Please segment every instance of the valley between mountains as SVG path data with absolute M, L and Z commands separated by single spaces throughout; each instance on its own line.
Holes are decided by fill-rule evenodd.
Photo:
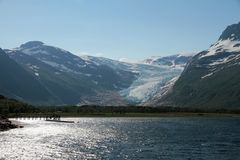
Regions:
M 240 23 L 228 26 L 217 41 L 206 50 L 194 55 L 183 55 L 179 54 L 163 57 L 154 57 L 135 63 L 124 62 L 101 57 L 87 56 L 89 55 L 78 56 L 59 47 L 52 46 L 39 41 L 31 41 L 13 49 L 0 49 L 0 68 L 1 72 L 0 83 L 0 94 L 12 98 L 35 105 L 88 105 L 111 106 L 118 106 L 141 105 L 158 107 L 165 106 L 169 106 L 191 108 L 199 108 L 204 107 L 208 109 L 228 109 L 232 110 L 237 109 L 240 105 Z

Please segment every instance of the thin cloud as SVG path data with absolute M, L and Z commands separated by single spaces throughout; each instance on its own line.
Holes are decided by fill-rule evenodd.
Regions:
M 77 53 L 73 53 L 78 56 L 89 55 L 89 53 L 85 52 L 81 52 Z
M 95 54 L 94 55 L 94 56 L 99 57 L 101 57 L 105 55 L 102 53 L 97 53 Z
M 121 58 L 117 60 L 121 62 L 134 63 L 136 63 L 140 62 L 136 60 L 132 60 L 127 58 Z
M 187 56 L 193 56 L 200 52 L 201 51 L 194 51 L 192 52 L 180 52 L 180 55 Z
M 99 57 L 103 57 L 104 55 L 104 54 L 100 52 L 96 53 L 82 52 L 78 52 L 80 53 L 76 53 L 75 55 L 80 56 L 88 55 L 89 56 Z

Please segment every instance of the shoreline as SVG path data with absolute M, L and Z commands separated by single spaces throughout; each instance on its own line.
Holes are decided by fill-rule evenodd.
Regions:
M 0 132 L 7 131 L 11 129 L 19 128 L 23 128 L 23 124 L 20 122 L 14 120 L 10 120 L 10 119 L 5 117 L 5 116 L 0 115 Z
M 127 113 L 121 114 L 113 113 L 115 114 L 106 113 L 98 114 L 100 113 L 92 114 L 84 114 L 64 113 L 60 114 L 61 116 L 61 118 L 175 118 L 180 117 L 178 118 L 191 117 L 211 118 L 218 117 L 227 117 L 240 118 L 240 114 L 234 113 L 190 113 L 178 112 L 175 112 L 171 113 Z M 0 132 L 8 131 L 9 130 L 19 128 L 24 128 L 24 123 L 21 122 L 16 119 L 15 121 L 12 116 L 11 120 L 3 118 L 5 119 L 0 119 Z
M 24 126 L 21 126 L 17 124 L 16 124 L 13 122 L 7 119 L 1 119 L 0 122 L 0 132 L 4 131 L 8 131 L 8 130 L 17 128 L 21 128 Z
M 171 112 L 167 113 L 97 113 L 87 114 L 69 113 L 59 113 L 59 116 L 61 116 L 61 118 L 75 118 L 80 117 L 78 118 L 84 117 L 82 118 L 89 117 L 98 117 L 102 118 L 121 117 L 139 117 L 139 118 L 143 117 L 147 117 L 151 118 L 152 117 L 240 117 L 240 114 L 234 113 L 199 113 L 181 112 Z

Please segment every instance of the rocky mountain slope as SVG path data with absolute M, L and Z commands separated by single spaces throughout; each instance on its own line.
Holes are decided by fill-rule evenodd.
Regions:
M 205 108 L 203 109 L 222 109 L 222 108 L 231 110 L 236 109 L 240 107 L 240 22 L 227 27 L 220 37 L 217 42 L 210 46 L 210 48 L 194 56 L 172 88 L 168 93 L 163 95 L 161 97 L 157 97 L 148 103 L 156 106 L 163 105 L 172 105 L 180 107 Z

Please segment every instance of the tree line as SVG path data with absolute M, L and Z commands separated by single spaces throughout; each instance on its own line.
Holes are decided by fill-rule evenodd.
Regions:
M 10 115 L 26 113 L 31 114 L 57 113 L 74 113 L 75 115 L 80 114 L 100 114 L 109 113 L 116 114 L 137 113 L 176 113 L 174 112 L 194 113 L 240 113 L 240 110 L 236 110 L 216 109 L 211 109 L 205 110 L 198 108 L 184 108 L 180 107 L 164 106 L 159 107 L 143 106 L 99 106 L 95 105 L 73 106 L 36 106 L 30 105 L 26 103 L 21 102 L 14 99 L 10 99 L 3 96 L 0 96 L 0 115 Z

